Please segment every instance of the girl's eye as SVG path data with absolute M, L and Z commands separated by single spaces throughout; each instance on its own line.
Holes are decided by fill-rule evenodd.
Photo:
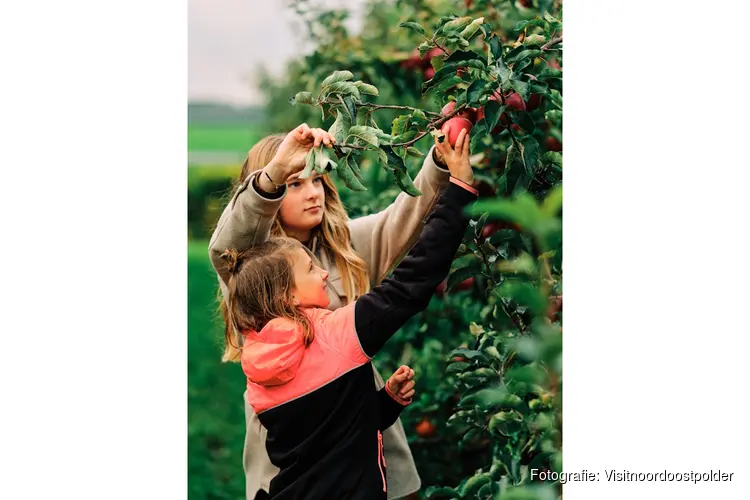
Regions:
M 312 181 L 319 184 L 322 183 L 322 177 L 317 177 Z
M 299 187 L 300 183 L 299 181 L 295 181 L 290 183 L 287 185 L 291 188 L 294 188 Z

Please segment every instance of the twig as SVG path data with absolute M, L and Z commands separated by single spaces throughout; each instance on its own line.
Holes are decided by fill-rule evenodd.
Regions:
M 563 41 L 563 36 L 561 35 L 558 37 L 552 38 L 552 39 L 541 47 L 542 52 L 543 51 L 550 50 L 551 47 Z

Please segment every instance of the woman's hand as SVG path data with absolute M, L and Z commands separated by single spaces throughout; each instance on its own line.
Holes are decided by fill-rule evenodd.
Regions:
M 388 389 L 391 394 L 410 402 L 415 393 L 415 381 L 413 380 L 414 374 L 414 370 L 405 365 L 401 365 L 387 381 Z
M 323 145 L 330 147 L 336 142 L 335 138 L 325 130 L 318 128 L 309 128 L 307 124 L 303 123 L 287 134 L 278 149 L 273 159 L 266 168 L 271 177 L 275 183 L 282 184 L 286 181 L 288 177 L 304 169 L 306 163 L 305 158 L 310 149 Z
M 467 130 L 463 129 L 459 134 L 456 140 L 455 148 L 450 145 L 448 139 L 450 124 L 443 131 L 445 138 L 441 144 L 436 136 L 435 141 L 436 149 L 442 157 L 450 172 L 451 176 L 469 185 L 473 185 L 474 180 L 473 171 L 469 159 L 469 145 L 470 141 L 468 135 Z

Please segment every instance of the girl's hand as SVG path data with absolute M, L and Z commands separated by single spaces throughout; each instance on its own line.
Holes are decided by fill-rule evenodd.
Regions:
M 309 128 L 308 125 L 303 123 L 288 134 L 283 140 L 270 164 L 266 167 L 275 173 L 279 173 L 277 177 L 273 177 L 274 181 L 280 184 L 284 184 L 289 176 L 304 169 L 306 163 L 305 158 L 309 150 L 322 144 L 330 148 L 336 141 L 334 137 L 325 130 L 318 128 Z
M 473 185 L 474 180 L 473 171 L 469 159 L 469 145 L 470 141 L 468 135 L 467 130 L 463 129 L 459 134 L 456 140 L 455 148 L 451 146 L 448 139 L 450 124 L 444 131 L 445 137 L 442 143 L 439 142 L 437 137 L 435 137 L 436 150 L 440 153 L 450 172 L 451 176 L 469 185 Z
M 415 381 L 413 380 L 414 374 L 414 370 L 405 365 L 401 365 L 388 380 L 386 383 L 391 393 L 404 400 L 410 401 L 415 393 Z

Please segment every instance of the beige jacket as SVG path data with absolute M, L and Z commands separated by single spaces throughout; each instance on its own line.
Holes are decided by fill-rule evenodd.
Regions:
M 449 172 L 437 166 L 434 161 L 431 148 L 414 183 L 423 194 L 414 198 L 402 192 L 391 205 L 381 212 L 349 221 L 352 246 L 368 265 L 372 287 L 380 283 L 417 240 L 427 217 L 449 180 Z M 239 188 L 222 214 L 209 243 L 209 254 L 215 269 L 221 269 L 220 254 L 230 248 L 241 250 L 263 242 L 269 238 L 272 224 L 285 195 L 272 200 L 260 195 L 253 184 L 255 174 L 251 174 Z M 399 420 L 383 433 L 384 451 L 386 456 L 388 500 L 399 498 L 419 490 L 421 483 L 409 448 L 401 421 Z M 244 396 L 246 417 L 246 436 L 243 460 L 246 478 L 246 500 L 253 500 L 259 488 L 268 492 L 270 481 L 280 470 L 272 465 L 265 448 L 266 432 Z M 346 298 L 338 268 L 325 252 L 316 251 L 322 267 L 329 271 L 328 281 L 329 309 L 335 309 L 344 305 Z M 374 377 L 378 389 L 384 386 L 383 378 L 374 369 Z M 225 276 L 219 271 L 221 292 L 226 296 Z

